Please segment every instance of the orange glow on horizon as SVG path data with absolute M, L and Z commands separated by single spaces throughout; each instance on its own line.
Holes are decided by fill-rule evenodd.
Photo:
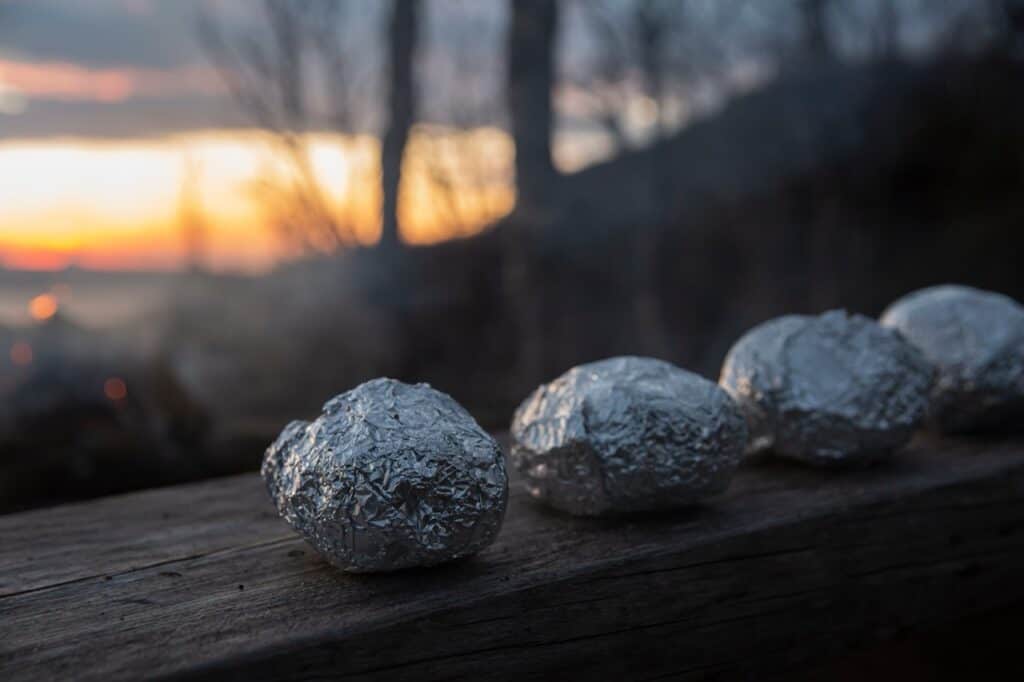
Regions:
M 204 226 L 202 263 L 216 270 L 262 271 L 296 254 L 274 227 L 288 219 L 286 191 L 294 179 L 290 166 L 276 156 L 261 133 L 237 131 L 207 131 L 161 138 L 121 141 L 68 139 L 0 142 L 0 265 L 15 268 L 53 270 L 74 265 L 98 269 L 176 269 L 188 262 L 182 227 L 182 191 L 189 163 L 196 168 L 194 206 Z M 515 198 L 511 184 L 512 144 L 505 132 L 488 128 L 456 133 L 418 127 L 414 132 L 403 165 L 403 185 L 398 204 L 403 239 L 410 244 L 427 244 L 473 234 L 511 209 Z M 376 138 L 318 134 L 307 137 L 311 168 L 333 217 L 352 234 L 356 243 L 368 245 L 377 241 L 380 229 L 379 142 Z

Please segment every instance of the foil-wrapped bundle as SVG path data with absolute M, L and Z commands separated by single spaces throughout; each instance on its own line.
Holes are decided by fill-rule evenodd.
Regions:
M 727 354 L 719 383 L 734 397 L 748 420 L 751 451 L 771 450 L 778 454 L 822 466 L 868 462 L 906 444 L 926 413 L 934 373 L 922 354 L 893 330 L 886 329 L 866 317 L 833 310 L 819 316 L 784 316 L 759 325 L 742 337 Z
M 272 498 L 281 516 L 330 562 L 349 572 L 377 572 L 432 565 L 473 554 L 488 546 L 497 536 L 506 510 L 508 482 L 502 450 L 496 443 L 453 398 L 424 384 L 410 385 L 391 379 L 373 379 L 326 402 L 321 415 L 311 422 L 292 421 L 266 452 L 261 472 Z
M 882 314 L 881 323 L 897 330 L 909 341 L 920 349 L 937 370 L 937 380 L 932 393 L 930 420 L 943 432 L 963 432 L 1017 426 L 1024 415 L 1024 306 L 1003 295 L 963 286 L 944 285 L 913 292 L 894 303 Z
M 517 409 L 511 426 L 513 464 L 522 475 L 528 494 L 552 507 L 573 514 L 590 516 L 667 509 L 691 504 L 726 489 L 742 457 L 747 435 L 743 418 L 729 397 L 716 384 L 661 360 L 636 357 L 619 357 L 574 367 L 555 380 L 536 389 Z

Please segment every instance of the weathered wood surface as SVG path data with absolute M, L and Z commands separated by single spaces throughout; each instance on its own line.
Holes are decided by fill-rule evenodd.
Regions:
M 329 567 L 277 519 L 258 478 L 252 474 L 0 518 L 0 680 L 173 678 L 322 679 L 351 675 L 375 680 L 570 677 L 648 679 L 695 679 L 746 672 L 786 674 L 811 661 L 872 640 L 1005 604 L 1024 595 L 1024 441 L 921 441 L 886 465 L 862 471 L 827 473 L 764 460 L 746 465 L 727 495 L 705 507 L 661 517 L 604 521 L 575 519 L 538 509 L 515 488 L 504 530 L 495 546 L 476 558 L 436 569 L 375 576 L 348 576 Z

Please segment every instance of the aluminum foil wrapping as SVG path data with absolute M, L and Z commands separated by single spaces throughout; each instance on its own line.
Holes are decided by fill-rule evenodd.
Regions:
M 348 572 L 374 572 L 432 565 L 476 553 L 490 544 L 498 533 L 506 510 L 508 482 L 503 455 L 499 446 L 453 398 L 424 384 L 410 385 L 390 379 L 374 379 L 328 401 L 316 421 L 290 423 L 266 452 L 261 472 L 274 502 L 283 518 L 328 560 Z
M 512 463 L 522 473 L 527 492 L 552 507 L 577 515 L 602 515 L 664 509 L 688 505 L 726 489 L 741 459 L 746 439 L 744 419 L 727 394 L 712 382 L 670 364 L 650 358 L 618 357 L 575 367 L 551 383 L 539 387 L 517 408 L 512 425 Z
M 719 383 L 733 396 L 745 414 L 750 432 L 750 451 L 768 450 L 817 465 L 854 464 L 874 460 L 906 443 L 925 416 L 934 373 L 922 354 L 895 332 L 882 327 L 866 317 L 833 310 L 820 316 L 784 316 L 759 325 L 742 337 L 728 353 Z
M 897 330 L 908 340 L 920 349 L 937 370 L 937 380 L 932 393 L 930 421 L 942 431 L 959 432 L 1018 426 L 1024 414 L 1024 307 L 1006 296 L 962 286 L 945 285 L 926 289 L 910 294 L 891 305 L 881 317 L 882 324 Z

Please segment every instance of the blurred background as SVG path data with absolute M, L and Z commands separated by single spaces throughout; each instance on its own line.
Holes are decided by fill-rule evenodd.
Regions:
M 0 512 L 257 468 L 264 447 L 289 419 L 314 416 L 325 399 L 376 375 L 428 382 L 458 398 L 487 428 L 502 429 L 526 392 L 576 363 L 624 353 L 659 356 L 714 378 L 729 344 L 751 325 L 780 314 L 842 307 L 872 315 L 911 288 L 952 280 L 1024 297 L 1024 1 L 1005 0 L 0 0 Z

